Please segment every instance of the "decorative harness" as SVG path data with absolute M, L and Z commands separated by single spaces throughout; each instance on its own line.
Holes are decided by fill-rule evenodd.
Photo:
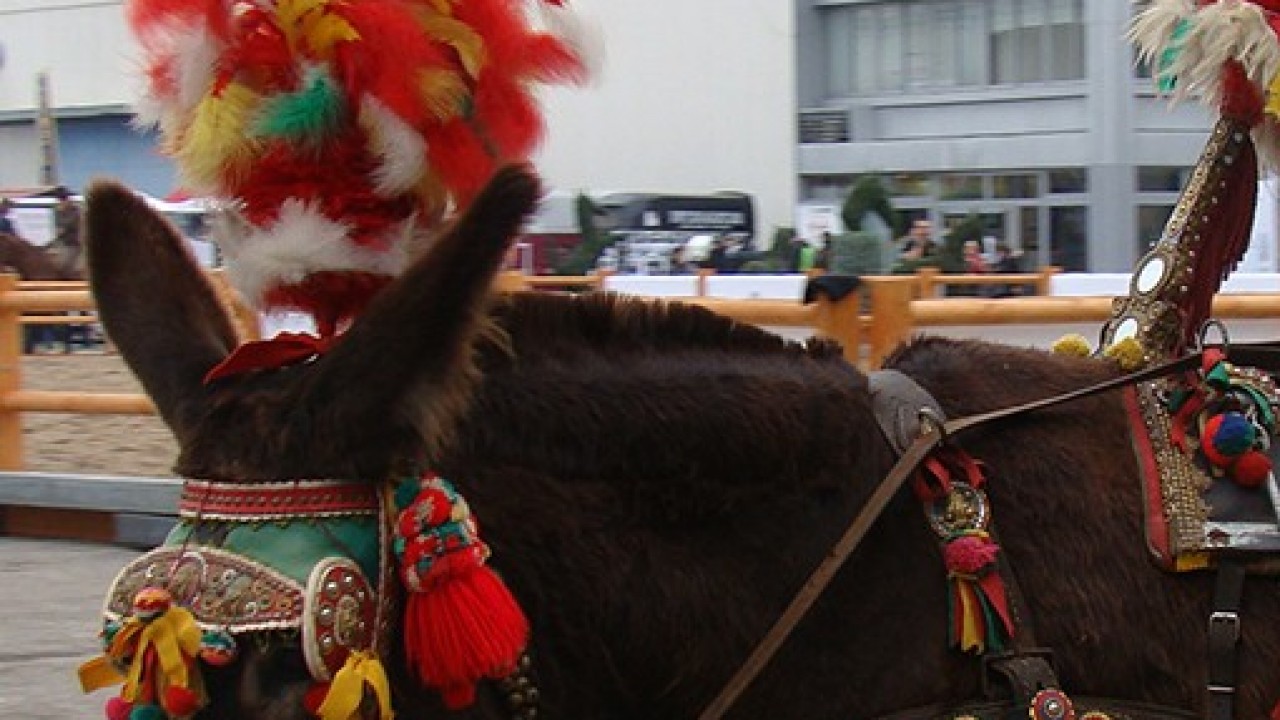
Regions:
M 1199 364 L 1202 355 L 1196 353 L 1177 360 L 1057 396 L 963 418 L 944 420 L 936 401 L 908 377 L 895 371 L 872 373 L 872 394 L 876 401 L 876 415 L 887 441 L 900 455 L 896 463 L 785 610 L 723 690 L 699 716 L 700 720 L 719 720 L 768 663 L 903 485 L 923 466 L 957 436 L 973 428 L 1192 368 Z M 994 718 L 1013 707 L 1023 707 L 1033 720 L 1107 720 L 1153 720 L 1196 717 L 1184 711 L 1103 699 L 1075 698 L 1074 703 L 1061 690 L 1043 649 L 1035 648 L 1029 625 L 1021 626 L 1011 653 L 986 657 L 989 667 L 1007 679 L 1014 696 L 1014 701 L 980 703 L 960 709 L 924 708 L 890 716 L 894 720 L 923 720 L 935 718 Z M 1010 573 L 1004 572 L 1010 606 L 1017 608 L 1024 606 Z M 976 518 L 983 516 L 985 501 L 962 500 Z M 971 497 L 978 491 L 965 479 L 954 484 L 969 486 L 955 491 Z M 1013 613 L 1026 618 L 1025 610 Z
M 251 483 L 185 480 L 179 505 L 179 522 L 162 545 L 123 567 L 110 588 L 104 608 L 104 655 L 83 665 L 80 678 L 86 691 L 124 682 L 122 693 L 108 703 L 108 717 L 189 717 L 207 702 L 199 665 L 222 666 L 235 661 L 244 638 L 268 632 L 297 643 L 316 684 L 303 701 L 309 711 L 323 720 L 354 718 L 368 693 L 377 700 L 379 718 L 392 717 L 390 689 L 382 664 L 391 651 L 393 618 L 402 611 L 406 658 L 424 685 L 438 689 L 446 705 L 455 709 L 473 703 L 478 680 L 495 679 L 513 718 L 533 718 L 539 699 L 527 653 L 528 623 L 499 578 L 484 566 L 489 555 L 464 500 L 444 478 L 428 473 L 387 487 L 363 482 L 315 480 Z

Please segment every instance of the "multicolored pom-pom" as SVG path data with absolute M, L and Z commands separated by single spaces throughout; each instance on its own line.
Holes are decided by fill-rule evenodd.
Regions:
M 1244 487 L 1253 488 L 1259 487 L 1266 481 L 1272 470 L 1272 462 L 1266 454 L 1260 451 L 1255 450 L 1243 454 L 1234 460 L 1230 468 L 1231 478 L 1238 484 Z

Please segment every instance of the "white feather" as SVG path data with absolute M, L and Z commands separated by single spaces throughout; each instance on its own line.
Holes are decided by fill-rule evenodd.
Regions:
M 206 23 L 200 22 L 174 37 L 174 44 L 179 60 L 176 66 L 178 86 L 177 111 L 184 114 L 194 109 L 211 88 L 217 61 L 224 48 L 222 42 L 209 32 Z
M 384 197 L 393 197 L 409 191 L 416 187 L 426 170 L 426 144 L 421 135 L 378 100 L 366 96 L 362 101 L 360 121 L 368 133 L 370 150 L 380 161 L 373 174 L 375 192 Z
M 586 76 L 585 80 L 592 83 L 597 82 L 602 75 L 606 57 L 603 26 L 597 18 L 587 16 L 577 10 L 573 10 L 565 5 L 555 5 L 545 2 L 538 2 L 540 24 L 546 31 L 559 39 L 571 49 L 583 67 Z
M 385 243 L 378 243 L 387 250 L 373 250 L 356 244 L 350 237 L 351 226 L 326 218 L 315 204 L 298 198 L 289 198 L 282 203 L 277 221 L 268 227 L 243 228 L 218 237 L 227 262 L 228 276 L 239 291 L 253 303 L 260 304 L 268 291 L 274 287 L 301 282 L 309 274 L 324 271 L 361 271 L 389 275 L 398 275 L 407 263 L 406 241 L 414 230 L 411 222 L 400 222 L 388 231 Z

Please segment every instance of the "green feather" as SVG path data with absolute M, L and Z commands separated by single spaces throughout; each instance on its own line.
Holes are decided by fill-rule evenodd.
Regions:
M 341 90 L 325 72 L 312 70 L 309 74 L 305 86 L 296 92 L 278 95 L 268 102 L 255 129 L 257 136 L 288 139 L 299 143 L 317 142 L 336 133 L 340 129 L 344 114 L 344 103 Z
M 1164 93 L 1170 93 L 1175 89 L 1177 82 L 1177 77 L 1171 70 L 1182 51 L 1187 37 L 1192 29 L 1192 21 L 1188 18 L 1182 18 L 1173 30 L 1170 36 L 1168 45 L 1161 53 L 1158 61 L 1155 75 L 1157 80 L 1159 90 Z

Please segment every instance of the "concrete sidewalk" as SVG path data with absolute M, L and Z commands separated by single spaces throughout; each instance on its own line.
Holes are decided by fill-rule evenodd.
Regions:
M 140 553 L 120 547 L 0 537 L 0 717 L 21 720 L 102 720 L 103 706 L 113 691 L 103 690 L 87 696 L 80 691 L 76 670 L 79 665 L 99 653 L 100 612 L 107 587 L 120 568 Z

